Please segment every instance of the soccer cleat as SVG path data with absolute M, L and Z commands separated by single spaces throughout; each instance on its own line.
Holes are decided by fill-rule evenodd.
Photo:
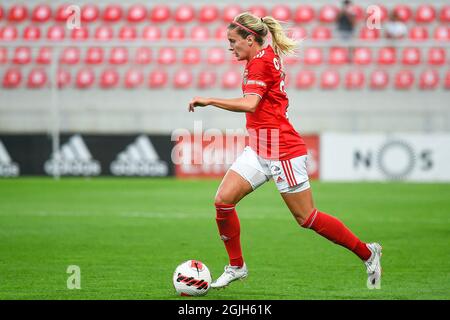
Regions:
M 370 250 L 372 254 L 368 260 L 364 262 L 367 269 L 368 278 L 367 281 L 367 285 L 368 289 L 381 289 L 381 275 L 382 271 L 381 264 L 382 248 L 380 244 L 376 243 L 367 244 L 368 249 Z
M 242 267 L 233 266 L 229 265 L 225 266 L 224 271 L 224 273 L 216 280 L 211 284 L 211 288 L 217 289 L 218 288 L 223 288 L 227 286 L 233 281 L 240 279 L 241 280 L 245 279 L 248 275 L 248 271 L 245 262 Z

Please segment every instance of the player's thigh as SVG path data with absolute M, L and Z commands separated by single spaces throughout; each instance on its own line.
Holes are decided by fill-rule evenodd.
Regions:
M 233 170 L 228 170 L 218 188 L 215 198 L 215 203 L 228 204 L 236 204 L 245 196 L 253 191 L 252 185 L 239 174 Z

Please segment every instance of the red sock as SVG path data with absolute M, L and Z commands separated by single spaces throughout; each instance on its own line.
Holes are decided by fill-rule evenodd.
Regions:
M 240 223 L 235 209 L 235 205 L 219 204 L 215 204 L 216 208 L 216 220 L 220 235 L 221 239 L 223 240 L 229 257 L 230 265 L 242 267 L 244 263 L 242 255 L 240 240 Z
M 345 247 L 353 252 L 364 261 L 368 259 L 372 255 L 366 244 L 360 241 L 339 219 L 314 209 L 313 211 L 307 219 L 302 225 L 302 227 L 311 229 L 331 241 Z

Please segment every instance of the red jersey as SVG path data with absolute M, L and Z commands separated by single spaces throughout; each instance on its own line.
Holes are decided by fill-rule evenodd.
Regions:
M 289 121 L 287 115 L 287 109 L 289 105 L 289 101 L 284 88 L 284 81 L 285 75 L 281 65 L 280 58 L 276 55 L 271 46 L 269 46 L 259 51 L 247 64 L 243 77 L 242 91 L 244 95 L 254 94 L 259 96 L 261 99 L 254 113 L 246 113 L 246 117 L 247 121 L 246 125 L 250 138 L 250 146 L 263 158 L 282 160 L 286 160 L 307 154 L 306 146 L 302 138 Z

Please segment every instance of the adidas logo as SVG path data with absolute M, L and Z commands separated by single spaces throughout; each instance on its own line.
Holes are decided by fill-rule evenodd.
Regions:
M 12 160 L 9 154 L 0 139 L 0 177 L 17 177 L 19 174 L 19 167 L 16 163 L 12 162 Z
M 279 176 L 276 182 L 279 183 L 283 182 L 285 180 L 280 176 Z
M 81 136 L 78 134 L 71 137 L 68 142 L 63 145 L 62 146 L 57 154 L 52 154 L 51 159 L 45 162 L 44 167 L 45 172 L 49 175 L 53 175 L 57 173 L 61 175 L 90 176 L 95 176 L 101 174 L 101 167 L 98 161 L 94 160 Z
M 110 168 L 113 175 L 122 176 L 166 176 L 168 173 L 168 166 L 166 162 L 160 160 L 158 155 L 154 147 L 149 138 L 145 135 L 139 135 L 133 143 L 126 147 L 126 149 L 117 155 L 116 159 L 111 163 Z

